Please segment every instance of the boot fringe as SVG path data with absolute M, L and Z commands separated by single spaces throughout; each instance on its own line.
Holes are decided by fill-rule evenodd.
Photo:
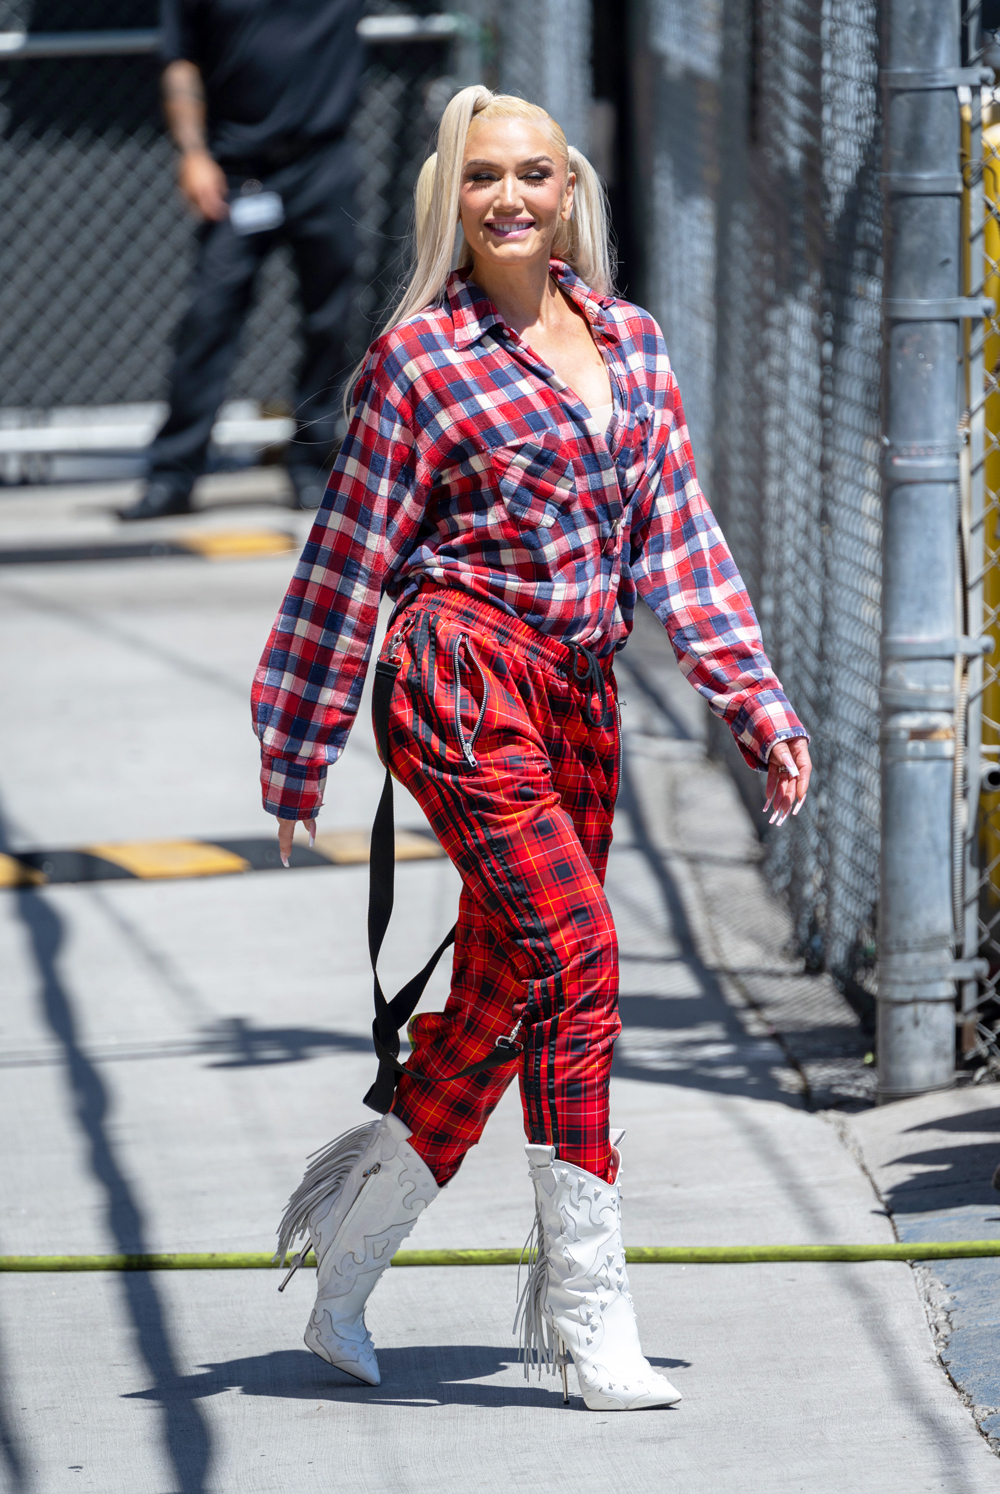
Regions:
M 535 1252 L 535 1259 L 528 1272 L 525 1288 L 520 1291 L 520 1264 L 518 1275 L 519 1297 L 512 1331 L 520 1337 L 519 1357 L 524 1367 L 525 1378 L 530 1379 L 530 1369 L 536 1368 L 540 1379 L 543 1368 L 549 1373 L 554 1373 L 557 1356 L 556 1334 L 543 1312 L 547 1283 L 547 1266 L 541 1217 L 536 1208 L 535 1220 L 521 1254 L 521 1264 Z
M 273 1264 L 282 1264 L 294 1240 L 308 1231 L 308 1215 L 321 1203 L 339 1194 L 355 1164 L 367 1150 L 380 1123 L 375 1121 L 346 1132 L 309 1156 L 307 1168 L 302 1181 L 289 1200 L 278 1230 L 278 1244 Z

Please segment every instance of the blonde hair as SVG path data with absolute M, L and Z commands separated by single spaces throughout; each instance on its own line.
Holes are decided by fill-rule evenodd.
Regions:
M 561 126 L 541 107 L 513 95 L 497 94 L 479 84 L 462 89 L 450 100 L 440 120 L 436 150 L 423 165 L 415 189 L 415 266 L 392 313 L 380 332 L 387 332 L 409 317 L 439 302 L 454 264 L 460 269 L 473 265 L 472 252 L 463 233 L 456 263 L 455 248 L 463 158 L 468 135 L 473 123 L 506 117 L 531 120 L 548 135 L 568 174 L 576 175 L 571 219 L 559 221 L 551 253 L 568 264 L 583 281 L 600 295 L 613 294 L 614 267 L 604 186 L 583 153 L 569 146 Z M 345 410 L 353 398 L 353 389 L 366 357 L 345 389 Z

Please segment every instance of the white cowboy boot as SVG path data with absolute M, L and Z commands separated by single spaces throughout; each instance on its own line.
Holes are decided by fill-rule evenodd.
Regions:
M 373 1386 L 381 1384 L 373 1342 L 363 1317 L 367 1299 L 404 1238 L 408 1235 L 421 1212 L 441 1191 L 429 1169 L 408 1142 L 410 1131 L 398 1117 L 388 1113 L 382 1119 L 344 1134 L 314 1156 L 302 1183 L 290 1200 L 279 1230 L 279 1248 L 275 1260 L 281 1262 L 294 1237 L 307 1233 L 309 1240 L 295 1261 L 302 1259 L 310 1241 L 317 1257 L 317 1297 L 304 1337 L 307 1347 L 330 1364 Z
M 536 1199 L 536 1235 L 538 1254 L 518 1309 L 527 1372 L 530 1363 L 562 1366 L 565 1396 L 566 1349 L 576 1366 L 582 1395 L 588 1409 L 607 1411 L 662 1407 L 681 1401 L 681 1394 L 648 1363 L 641 1350 L 629 1288 L 621 1230 L 619 1176 L 611 1185 L 576 1166 L 556 1159 L 554 1147 L 528 1144 L 525 1148 Z M 620 1171 L 620 1158 L 615 1148 L 614 1155 Z

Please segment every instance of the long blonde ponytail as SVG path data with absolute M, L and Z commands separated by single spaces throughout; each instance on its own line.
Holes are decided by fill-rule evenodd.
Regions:
M 572 219 L 560 222 L 553 244 L 553 255 L 565 261 L 597 294 L 613 294 L 614 267 L 604 186 L 584 154 L 567 144 L 562 128 L 541 107 L 512 95 L 497 94 L 479 84 L 462 89 L 451 99 L 440 120 L 436 152 L 423 164 L 415 189 L 415 265 L 393 311 L 381 331 L 387 332 L 411 316 L 439 302 L 452 267 L 471 266 L 472 255 L 463 233 L 456 257 L 462 165 L 467 137 L 473 121 L 515 117 L 531 120 L 547 133 L 570 173 L 576 174 Z M 364 359 L 345 388 L 345 412 L 348 408 Z

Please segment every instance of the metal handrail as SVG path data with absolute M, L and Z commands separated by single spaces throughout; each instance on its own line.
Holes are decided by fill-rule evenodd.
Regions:
M 14 31 L 0 32 L 0 62 L 36 59 L 151 54 L 159 51 L 161 32 L 157 29 L 107 30 L 71 32 L 36 32 Z M 441 13 L 424 16 L 404 14 L 365 17 L 358 23 L 357 34 L 370 44 L 403 43 L 426 41 L 447 41 L 469 34 L 475 23 L 460 14 Z
M 156 29 L 110 30 L 102 31 L 52 33 L 0 32 L 0 62 L 31 59 L 155 53 L 160 45 L 160 31 Z

